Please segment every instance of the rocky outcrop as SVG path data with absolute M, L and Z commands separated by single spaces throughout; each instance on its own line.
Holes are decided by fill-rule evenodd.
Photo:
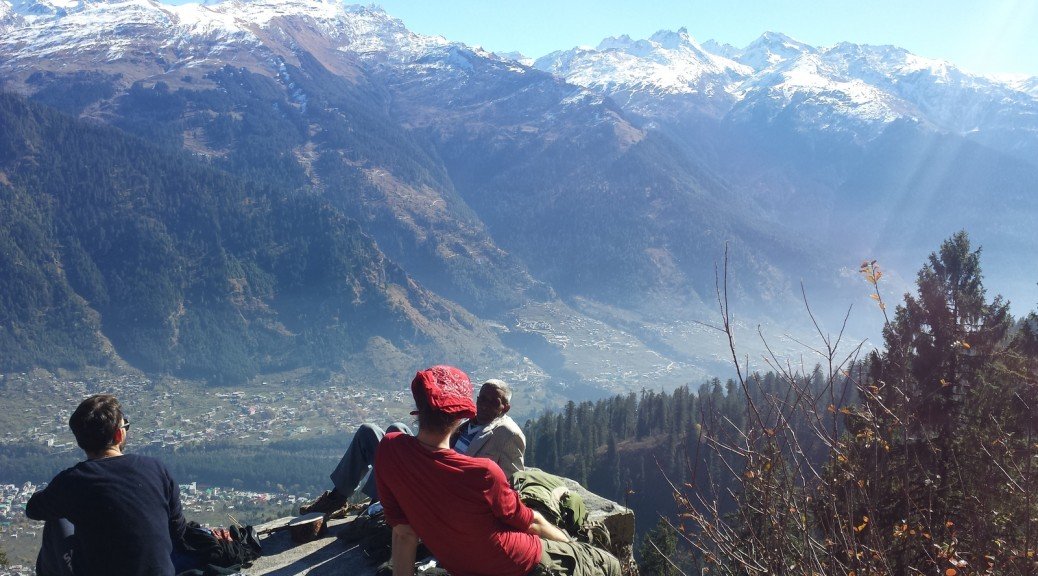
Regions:
M 293 541 L 288 531 L 279 531 L 268 534 L 262 540 L 265 555 L 245 572 L 251 576 L 271 575 L 277 576 L 311 575 L 316 576 L 349 574 L 355 576 L 374 576 L 376 567 L 367 563 L 357 544 L 345 544 L 335 536 L 355 517 L 328 521 L 327 531 L 313 541 L 301 544 Z M 633 545 L 635 537 L 635 518 L 632 510 L 588 491 L 574 481 L 566 479 L 569 487 L 583 497 L 589 513 L 589 520 L 602 522 L 609 531 L 611 540 L 611 551 L 620 558 L 628 575 L 637 574 L 637 569 L 633 559 Z M 260 530 L 286 525 L 291 519 L 286 518 L 256 527 Z
M 638 574 L 633 555 L 633 549 L 636 535 L 635 528 L 635 518 L 633 510 L 589 491 L 575 481 L 567 478 L 566 481 L 569 488 L 581 495 L 588 510 L 588 521 L 600 521 L 608 530 L 611 542 L 608 550 L 618 557 L 625 569 L 625 574 L 634 575 Z

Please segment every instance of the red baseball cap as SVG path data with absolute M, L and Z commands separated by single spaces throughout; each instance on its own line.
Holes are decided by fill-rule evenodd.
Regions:
M 412 395 L 417 399 L 420 395 L 425 398 L 430 407 L 451 416 L 462 418 L 473 418 L 476 413 L 476 407 L 472 398 L 473 392 L 473 387 L 468 376 L 460 369 L 445 365 L 438 365 L 418 372 L 411 384 Z

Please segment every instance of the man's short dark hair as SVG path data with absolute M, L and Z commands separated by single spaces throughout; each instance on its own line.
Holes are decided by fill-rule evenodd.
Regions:
M 78 444 L 85 452 L 92 453 L 101 452 L 113 444 L 116 431 L 122 423 L 123 416 L 120 403 L 114 395 L 100 394 L 91 396 L 81 402 L 69 419 L 69 426 L 74 434 Z
M 415 398 L 419 428 L 425 430 L 439 434 L 454 430 L 455 424 L 461 420 L 456 416 L 447 414 L 430 406 L 426 398 L 418 394 Z

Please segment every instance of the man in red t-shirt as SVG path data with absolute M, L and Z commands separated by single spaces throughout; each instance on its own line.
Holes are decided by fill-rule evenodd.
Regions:
M 451 435 L 464 419 L 475 416 L 471 382 L 463 371 L 449 366 L 434 366 L 417 374 L 411 385 L 417 409 L 419 432 L 417 436 L 395 433 L 384 437 L 375 456 L 376 483 L 387 521 L 393 527 L 392 556 L 394 576 L 412 576 L 419 537 L 433 553 L 441 565 L 455 576 L 523 576 L 537 570 L 544 574 L 583 576 L 620 576 L 619 562 L 612 555 L 583 543 L 571 542 L 564 532 L 524 505 L 509 485 L 501 468 L 489 459 L 470 457 L 453 451 L 449 445 Z

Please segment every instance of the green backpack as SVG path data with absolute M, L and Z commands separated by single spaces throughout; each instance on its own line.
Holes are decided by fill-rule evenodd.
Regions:
M 539 511 L 549 522 L 567 531 L 572 535 L 576 535 L 587 519 L 587 510 L 581 496 L 568 488 L 563 478 L 535 469 L 528 469 L 515 472 L 511 479 L 512 486 L 518 493 L 522 502 L 532 509 Z

